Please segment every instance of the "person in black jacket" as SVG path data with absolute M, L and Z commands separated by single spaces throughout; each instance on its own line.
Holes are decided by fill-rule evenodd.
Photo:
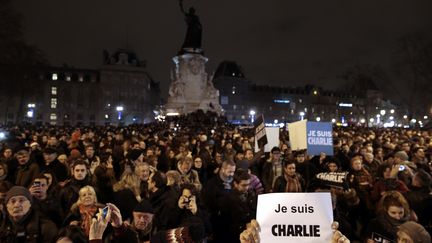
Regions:
M 166 220 L 166 224 L 164 225 L 164 229 L 170 229 L 179 227 L 184 226 L 188 224 L 188 222 L 194 222 L 201 225 L 206 228 L 207 228 L 206 232 L 209 233 L 211 227 L 206 212 L 201 204 L 200 197 L 197 190 L 193 184 L 183 184 L 180 190 L 181 194 L 177 199 L 176 205 L 172 205 L 167 211 Z
M 55 238 L 57 234 L 57 226 L 51 221 L 41 216 L 37 211 L 32 208 L 33 199 L 30 193 L 26 188 L 18 186 L 13 186 L 7 193 L 5 200 L 7 210 L 7 216 L 0 227 L 0 242 L 4 243 L 27 242 L 31 243 L 42 242 L 52 242 Z
M 247 170 L 239 169 L 234 173 L 233 189 L 226 197 L 220 199 L 221 210 L 220 213 L 223 231 L 215 237 L 220 241 L 217 242 L 239 242 L 239 236 L 246 227 L 246 224 L 256 217 L 257 197 L 253 191 L 249 190 L 250 182 L 250 176 Z
M 33 207 L 45 216 L 51 220 L 59 227 L 62 225 L 64 217 L 62 211 L 60 206 L 59 208 L 60 201 L 57 194 L 50 194 L 46 191 L 48 191 L 48 178 L 42 174 L 38 174 L 33 181 L 32 186 L 28 189 L 32 195 L 34 199 Z
M 45 163 L 41 170 L 43 173 L 44 171 L 51 172 L 55 176 L 58 182 L 62 182 L 66 180 L 68 177 L 68 170 L 66 166 L 59 161 L 57 159 L 57 152 L 55 149 L 51 148 L 47 148 L 43 151 L 43 155 Z
M 61 189 L 60 194 L 60 201 L 64 216 L 67 215 L 73 203 L 77 202 L 79 195 L 79 190 L 83 187 L 91 184 L 90 176 L 89 178 L 88 173 L 88 168 L 86 162 L 81 160 L 77 160 L 72 167 L 72 179 Z

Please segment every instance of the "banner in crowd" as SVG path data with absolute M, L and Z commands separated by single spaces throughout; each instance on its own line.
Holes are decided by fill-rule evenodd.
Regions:
M 348 172 L 324 172 L 316 175 L 317 180 L 318 179 L 324 184 L 331 187 L 340 188 L 340 189 L 347 188 L 348 184 L 347 179 Z
M 307 149 L 307 153 L 311 155 L 318 155 L 322 152 L 326 153 L 326 155 L 333 155 L 333 146 L 332 127 L 332 123 L 318 122 L 309 122 L 304 120 L 299 122 L 290 123 L 288 127 L 291 146 L 292 150 L 300 150 Z
M 332 232 L 331 226 L 333 219 L 333 213 L 331 200 L 331 196 L 329 192 L 318 193 L 277 193 L 263 194 L 258 196 L 257 216 L 257 220 L 261 228 L 260 236 L 261 242 L 284 243 L 302 243 L 300 242 L 314 243 L 331 242 Z
M 258 146 L 261 147 L 268 143 L 266 134 L 265 123 L 263 115 L 259 116 L 258 116 L 254 123 L 255 136 L 255 140 L 258 142 Z
M 294 151 L 307 149 L 306 128 L 307 124 L 307 120 L 303 120 L 298 122 L 290 123 L 288 124 L 288 128 L 290 144 L 292 150 Z
M 276 146 L 279 147 L 280 139 L 279 140 L 280 128 L 278 127 L 265 127 L 265 131 L 268 142 L 264 147 L 264 151 L 266 152 L 270 152 L 272 148 Z M 255 152 L 259 152 L 259 148 L 256 137 L 255 140 Z
M 307 134 L 307 150 L 308 154 L 313 155 L 318 155 L 323 151 L 327 155 L 333 156 L 333 148 L 332 127 L 332 123 L 320 122 L 307 122 L 306 130 Z

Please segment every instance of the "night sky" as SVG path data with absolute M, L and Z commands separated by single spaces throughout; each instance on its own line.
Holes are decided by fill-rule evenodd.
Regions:
M 222 60 L 232 60 L 243 66 L 247 78 L 258 84 L 270 84 L 288 86 L 301 86 L 308 83 L 330 88 L 338 87 L 342 82 L 339 77 L 348 67 L 357 64 L 379 64 L 386 68 L 390 66 L 391 61 L 397 48 L 397 39 L 406 34 L 419 33 L 430 34 L 432 29 L 432 1 L 404 0 L 364 0 L 360 1 L 334 0 L 319 0 L 299 1 L 277 0 L 258 1 L 242 0 L 185 0 L 184 7 L 194 6 L 203 26 L 203 48 L 209 60 L 207 72 L 212 73 Z M 147 60 L 148 70 L 155 80 L 161 82 L 162 95 L 166 97 L 170 69 L 174 67 L 171 59 L 179 50 L 183 42 L 186 30 L 186 25 L 176 0 L 126 0 L 122 1 L 90 0 L 59 1 L 55 0 L 34 1 L 14 0 L 14 8 L 24 16 L 25 37 L 28 43 L 36 45 L 44 51 L 52 65 L 60 65 L 64 63 L 79 68 L 99 68 L 102 63 L 102 50 L 106 49 L 112 52 L 118 48 L 128 48 L 134 50 L 140 58 Z

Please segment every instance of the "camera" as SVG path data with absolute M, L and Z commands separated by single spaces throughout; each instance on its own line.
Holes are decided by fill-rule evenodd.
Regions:
M 192 197 L 184 197 L 184 202 L 183 200 L 184 204 L 190 204 L 190 198 Z
M 102 211 L 102 217 L 105 218 L 106 218 L 106 217 L 108 213 L 108 206 L 107 206 L 103 208 Z

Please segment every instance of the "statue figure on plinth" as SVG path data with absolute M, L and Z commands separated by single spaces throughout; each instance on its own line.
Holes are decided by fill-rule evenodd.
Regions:
M 189 48 L 194 49 L 201 49 L 202 31 L 202 26 L 199 20 L 199 18 L 195 13 L 195 9 L 192 7 L 190 7 L 188 12 L 185 11 L 183 5 L 183 0 L 179 0 L 179 3 L 181 11 L 184 15 L 187 26 L 187 30 L 186 35 L 184 42 L 182 46 L 182 50 Z
M 185 92 L 185 83 L 181 81 L 179 76 L 177 72 L 174 78 L 174 75 L 172 71 L 171 73 L 171 82 L 168 93 L 169 93 L 169 96 L 174 98 L 183 97 Z

